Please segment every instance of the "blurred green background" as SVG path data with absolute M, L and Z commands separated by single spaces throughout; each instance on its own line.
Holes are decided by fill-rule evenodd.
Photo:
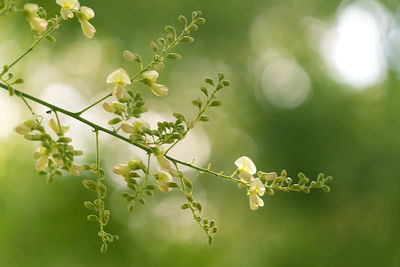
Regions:
M 201 166 L 211 162 L 216 170 L 234 171 L 234 160 L 241 155 L 251 156 L 259 170 L 280 172 L 284 167 L 292 177 L 301 171 L 314 178 L 321 172 L 334 176 L 331 194 L 315 191 L 307 195 L 300 193 L 279 193 L 264 197 L 265 206 L 256 212 L 250 210 L 246 194 L 235 185 L 208 175 L 186 174 L 195 181 L 195 194 L 205 205 L 204 216 L 216 219 L 219 228 L 214 245 L 208 246 L 204 235 L 187 212 L 178 208 L 185 200 L 179 193 L 158 194 L 129 214 L 121 196 L 121 182 L 111 174 L 113 164 L 128 161 L 135 149 L 102 135 L 102 154 L 112 190 L 108 204 L 112 212 L 109 231 L 120 235 L 120 241 L 110 246 L 107 254 L 101 254 L 96 225 L 85 220 L 88 212 L 81 202 L 95 198 L 81 186 L 81 178 L 65 177 L 56 180 L 50 186 L 34 172 L 33 146 L 11 131 L 13 126 L 30 115 L 18 100 L 9 98 L 5 90 L 0 93 L 0 266 L 400 266 L 400 174 L 400 78 L 400 1 L 345 1 L 295 0 L 241 1 L 237 0 L 101 1 L 87 0 L 80 3 L 94 8 L 96 16 L 92 21 L 98 32 L 93 40 L 84 39 L 76 21 L 68 21 L 56 34 L 57 44 L 43 43 L 14 70 L 16 74 L 27 79 L 21 89 L 68 108 L 79 110 L 112 89 L 104 83 L 106 75 L 121 65 L 132 73 L 137 69 L 123 61 L 121 54 L 124 48 L 141 53 L 147 62 L 152 53 L 148 45 L 162 34 L 164 25 L 180 26 L 176 19 L 181 13 L 189 16 L 192 10 L 202 10 L 207 21 L 194 36 L 195 44 L 180 46 L 176 51 L 184 55 L 180 62 L 169 62 L 159 81 L 169 85 L 170 95 L 165 99 L 158 99 L 142 87 L 137 88 L 147 96 L 150 109 L 156 110 L 147 119 L 171 118 L 166 114 L 175 111 L 192 114 L 191 100 L 200 95 L 199 87 L 204 79 L 222 70 L 233 85 L 220 94 L 226 105 L 211 112 L 212 121 L 196 130 L 187 144 L 193 148 L 181 147 L 175 151 L 176 156 L 189 162 L 193 156 Z M 28 25 L 22 16 L 15 14 L 0 18 L 0 64 L 9 63 L 31 45 L 32 38 Z M 71 133 L 78 146 L 88 152 L 82 161 L 93 162 L 94 139 L 90 129 L 64 118 L 72 127 Z M 98 123 L 107 122 L 105 113 L 99 108 L 86 115 Z M 51 16 L 60 9 L 52 0 L 36 2 L 45 7 Z

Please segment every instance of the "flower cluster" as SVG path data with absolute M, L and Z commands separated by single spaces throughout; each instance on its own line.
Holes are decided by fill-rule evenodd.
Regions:
M 75 14 L 76 15 L 80 24 L 81 24 L 82 31 L 87 38 L 93 38 L 96 31 L 95 27 L 88 21 L 95 16 L 94 10 L 90 8 L 85 6 L 80 6 L 79 0 L 57 0 L 56 3 L 62 7 L 60 12 L 63 19 L 66 20 L 73 18 Z
M 57 134 L 57 139 L 54 140 L 45 130 L 38 118 L 34 118 L 21 123 L 15 127 L 15 131 L 20 134 L 24 135 L 25 139 L 32 141 L 39 141 L 41 144 L 36 150 L 33 155 L 36 160 L 35 169 L 42 175 L 46 175 L 49 183 L 51 183 L 55 175 L 62 175 L 61 169 L 67 171 L 74 176 L 79 176 L 81 171 L 88 169 L 88 165 L 74 164 L 74 156 L 80 156 L 84 153 L 79 150 L 75 150 L 73 146 L 69 144 L 72 140 L 64 135 L 68 130 L 68 127 L 59 125 L 53 118 L 48 121 L 48 126 Z

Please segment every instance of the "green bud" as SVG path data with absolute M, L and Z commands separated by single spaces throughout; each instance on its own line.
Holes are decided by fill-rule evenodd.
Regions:
M 109 125 L 114 125 L 120 122 L 121 122 L 121 118 L 114 118 L 109 121 L 108 122 Z
M 103 242 L 101 248 L 101 252 L 104 253 L 107 251 L 107 243 L 105 242 Z
M 212 103 L 211 101 L 210 107 L 214 107 L 221 106 L 223 103 L 223 101 L 213 101 Z
M 212 236 L 208 236 L 208 244 L 211 245 L 212 245 L 213 241 L 213 237 Z
M 183 209 L 187 209 L 191 206 L 190 205 L 186 203 L 182 205 L 181 208 L 181 209 L 185 210 Z
M 88 201 L 85 201 L 84 203 L 85 207 L 89 209 L 89 210 L 96 211 L 97 211 L 97 209 L 96 204 L 95 206 L 92 202 Z
M 96 183 L 94 181 L 90 180 L 83 180 L 82 183 L 85 188 L 91 191 L 96 191 Z
M 56 38 L 51 35 L 46 35 L 45 38 L 49 41 L 54 43 L 55 41 L 56 43 Z
M 187 18 L 185 16 L 181 15 L 178 17 L 178 19 L 179 21 L 186 26 L 187 24 Z
M 208 95 L 208 91 L 206 87 L 202 86 L 201 85 L 200 89 L 207 97 Z
M 214 81 L 213 83 L 212 79 L 208 78 L 204 80 L 206 81 L 205 82 L 210 85 L 213 86 L 214 86 Z
M 150 46 L 154 52 L 157 52 L 158 48 L 155 42 L 152 41 L 150 45 Z
M 166 26 L 165 29 L 165 31 L 174 35 L 176 35 L 176 31 L 174 27 L 170 26 Z
M 24 83 L 24 79 L 20 78 L 16 80 L 12 83 L 15 84 L 20 84 Z
M 135 61 L 139 63 L 141 62 L 141 58 L 140 55 L 133 53 L 132 52 L 128 50 L 124 50 L 123 52 L 123 56 L 126 60 L 131 61 Z
M 194 38 L 190 36 L 184 36 L 181 38 L 181 42 L 190 43 L 194 42 Z
M 197 20 L 196 18 L 196 23 L 201 24 L 205 24 L 206 22 L 205 18 L 198 18 Z
M 95 215 L 88 215 L 87 218 L 87 220 L 94 222 L 98 222 L 99 220 L 99 218 Z
M 179 187 L 177 183 L 173 182 L 168 182 L 167 185 L 168 187 L 173 188 L 178 188 Z
M 182 57 L 180 54 L 174 53 L 169 53 L 166 57 L 166 58 L 171 59 L 179 60 L 183 58 Z
M 323 189 L 325 193 L 329 193 L 331 190 L 329 186 L 325 185 L 323 185 L 322 188 Z
M 205 122 L 209 121 L 209 120 L 208 116 L 204 115 L 203 115 L 198 119 L 201 121 Z

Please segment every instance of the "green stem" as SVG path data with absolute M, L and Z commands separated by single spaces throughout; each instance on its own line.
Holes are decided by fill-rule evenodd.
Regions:
M 57 111 L 53 110 L 54 114 L 55 114 L 59 129 L 60 135 L 61 137 L 63 134 L 62 128 L 61 124 Z
M 225 175 L 221 172 L 219 173 L 212 171 L 208 169 L 203 168 L 178 160 L 167 155 L 164 156 L 175 164 L 178 164 L 186 166 L 197 170 L 201 172 L 208 173 L 218 177 L 232 181 L 237 183 L 241 183 L 241 181 L 240 180 L 233 177 L 234 176 L 229 176 Z
M 76 115 L 80 115 L 86 111 L 90 109 L 101 102 L 112 96 L 112 93 L 111 93 L 107 95 L 94 103 L 90 105 L 84 109 L 76 113 Z
M 8 68 L 6 71 L 2 71 L 0 74 L 0 77 L 3 77 L 10 69 L 27 55 L 31 52 L 32 52 L 35 47 L 48 35 L 52 33 L 54 31 L 59 28 L 61 20 L 60 18 L 56 17 L 56 21 L 55 22 L 51 27 L 46 30 L 46 32 L 42 33 L 37 37 L 29 49 L 28 49 L 20 56 L 10 64 L 9 63 Z

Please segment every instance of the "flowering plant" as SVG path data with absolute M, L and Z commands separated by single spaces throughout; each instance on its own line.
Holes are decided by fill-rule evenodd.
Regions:
M 165 26 L 166 35 L 149 44 L 154 53 L 151 61 L 146 65 L 140 55 L 127 50 L 123 51 L 122 56 L 128 61 L 138 65 L 138 70 L 134 75 L 121 68 L 114 70 L 106 77 L 105 82 L 111 85 L 108 93 L 102 98 L 78 112 L 72 112 L 35 97 L 28 93 L 15 89 L 24 79 L 14 77 L 11 69 L 33 50 L 43 39 L 53 42 L 57 39 L 52 35 L 67 21 L 76 17 L 85 36 L 92 39 L 97 29 L 88 21 L 95 16 L 93 9 L 81 5 L 78 0 L 57 0 L 56 3 L 61 7 L 60 13 L 51 18 L 47 18 L 47 12 L 36 4 L 25 4 L 23 9 L 18 9 L 14 0 L 1 1 L 0 16 L 13 12 L 19 12 L 24 14 L 34 35 L 34 41 L 31 47 L 12 63 L 4 65 L 0 74 L 0 87 L 8 91 L 10 96 L 15 96 L 21 99 L 32 113 L 32 117 L 16 126 L 15 131 L 27 140 L 40 143 L 33 155 L 36 160 L 35 167 L 39 174 L 45 176 L 49 184 L 58 176 L 68 173 L 74 176 L 80 176 L 82 172 L 90 171 L 96 175 L 96 180 L 85 179 L 81 182 L 86 189 L 95 193 L 96 199 L 82 203 L 91 212 L 87 219 L 100 225 L 98 235 L 102 241 L 101 251 L 106 252 L 109 243 L 119 240 L 117 235 L 106 232 L 105 228 L 109 221 L 111 212 L 106 207 L 106 198 L 108 191 L 105 181 L 105 172 L 101 167 L 99 132 L 105 133 L 123 141 L 147 153 L 147 161 L 143 162 L 140 158 L 127 159 L 114 167 L 113 172 L 121 177 L 126 184 L 126 191 L 121 195 L 128 204 L 128 210 L 132 211 L 139 203 L 144 205 L 146 196 L 152 196 L 157 190 L 165 193 L 175 190 L 182 191 L 185 201 L 180 208 L 191 212 L 195 220 L 208 237 L 208 242 L 212 243 L 217 229 L 215 221 L 202 217 L 202 204 L 193 197 L 193 182 L 182 172 L 181 167 L 185 166 L 232 182 L 244 189 L 249 198 L 250 208 L 256 210 L 265 205 L 262 197 L 266 194 L 273 195 L 275 191 L 293 191 L 309 193 L 311 189 L 319 188 L 327 192 L 331 191 L 327 183 L 333 179 L 320 174 L 315 181 L 310 181 L 304 174 L 300 173 L 296 182 L 288 176 L 284 169 L 281 173 L 257 171 L 256 166 L 249 157 L 243 156 L 235 160 L 236 170 L 230 175 L 211 170 L 211 164 L 204 168 L 170 156 L 169 153 L 197 124 L 209 121 L 208 112 L 210 108 L 222 106 L 222 101 L 218 100 L 219 92 L 230 85 L 222 73 L 218 73 L 215 79 L 207 78 L 200 88 L 202 96 L 191 101 L 197 110 L 192 119 L 177 112 L 173 113 L 174 121 L 159 121 L 156 128 L 152 128 L 147 121 L 139 118 L 149 110 L 143 96 L 131 86 L 141 82 L 157 97 L 167 97 L 169 89 L 166 85 L 157 83 L 160 74 L 168 60 L 180 60 L 182 56 L 174 52 L 174 48 L 183 43 L 192 43 L 195 39 L 191 36 L 205 21 L 201 11 L 193 11 L 190 21 L 183 15 L 177 17 L 184 27 L 180 33 L 172 26 Z M 95 136 L 96 152 L 96 163 L 75 164 L 75 156 L 81 156 L 84 152 L 74 148 L 71 138 L 66 135 L 70 127 L 62 125 L 59 114 L 63 114 L 92 127 Z M 98 104 L 102 105 L 104 111 L 112 114 L 113 118 L 108 122 L 109 128 L 98 125 L 82 117 L 84 113 Z M 38 103 L 48 108 L 52 118 L 47 120 L 48 127 L 53 133 L 48 132 L 43 124 L 46 117 L 42 114 L 36 114 L 30 105 L 29 100 Z M 157 168 L 150 166 L 152 157 L 156 158 Z

